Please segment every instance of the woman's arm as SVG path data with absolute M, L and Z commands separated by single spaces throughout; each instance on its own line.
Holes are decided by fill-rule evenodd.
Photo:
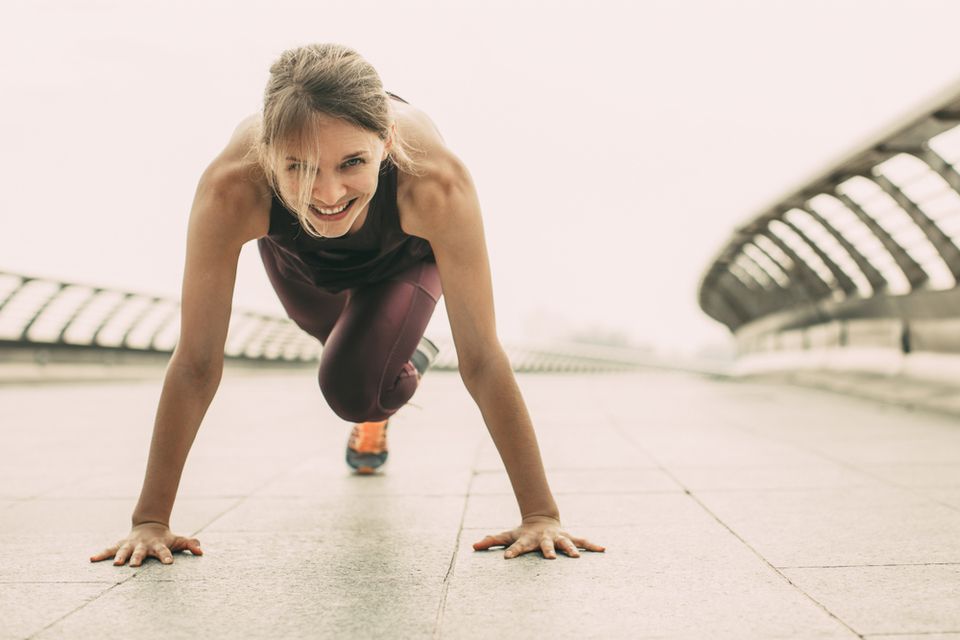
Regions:
M 545 557 L 553 558 L 555 545 L 571 556 L 578 556 L 577 546 L 600 552 L 603 548 L 560 531 L 559 511 L 548 485 L 532 423 L 509 362 L 496 333 L 492 283 L 478 198 L 468 171 L 455 156 L 435 140 L 428 147 L 427 171 L 408 189 L 406 206 L 416 213 L 409 216 L 412 232 L 430 241 L 436 258 L 461 375 L 466 388 L 476 402 L 505 466 L 520 509 L 522 524 L 515 530 L 488 537 L 474 545 L 477 550 L 496 545 L 508 546 L 507 558 L 540 548 Z
M 166 372 L 154 426 L 143 487 L 132 517 L 133 530 L 127 539 L 91 558 L 95 561 L 115 556 L 115 564 L 123 564 L 129 556 L 131 566 L 138 566 L 148 554 L 165 562 L 172 561 L 171 549 L 199 550 L 199 541 L 186 541 L 169 533 L 169 520 L 186 458 L 221 378 L 239 251 L 245 242 L 266 233 L 269 214 L 269 197 L 264 204 L 263 188 L 245 155 L 251 129 L 242 125 L 222 154 L 213 162 L 200 179 L 190 216 L 182 293 L 180 338 Z
M 134 525 L 149 521 L 167 525 L 186 458 L 207 409 L 218 387 L 222 373 L 225 346 L 240 248 L 254 232 L 254 228 L 241 213 L 253 214 L 239 176 L 240 169 L 229 160 L 217 159 L 199 181 L 188 228 L 186 258 L 182 290 L 180 336 L 167 370 L 158 408 L 142 492 L 132 517 Z M 247 219 L 256 219 L 257 215 L 247 215 Z

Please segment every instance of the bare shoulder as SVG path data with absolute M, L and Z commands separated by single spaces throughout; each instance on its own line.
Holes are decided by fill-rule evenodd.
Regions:
M 269 225 L 270 198 L 271 190 L 256 155 L 256 139 L 259 132 L 259 114 L 254 114 L 240 122 L 224 149 L 212 160 L 200 178 L 193 213 L 220 227 L 225 237 L 235 238 L 243 242 L 266 235 Z
M 397 128 L 401 135 L 414 149 L 414 159 L 417 165 L 416 174 L 401 172 L 398 184 L 398 204 L 402 228 L 406 233 L 429 239 L 461 212 L 465 211 L 464 205 L 475 201 L 476 195 L 468 169 L 460 159 L 446 144 L 437 128 L 427 114 L 418 108 L 404 104 L 395 109 Z

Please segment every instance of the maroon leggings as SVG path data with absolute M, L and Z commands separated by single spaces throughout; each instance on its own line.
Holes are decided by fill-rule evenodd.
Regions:
M 335 294 L 324 291 L 309 284 L 290 280 L 281 275 L 273 255 L 261 245 L 260 252 L 268 277 L 289 317 L 301 328 L 323 344 L 319 370 L 319 384 L 326 401 L 336 414 L 347 421 L 358 422 L 385 420 L 403 406 L 413 395 L 418 385 L 416 372 L 410 360 L 424 332 L 442 292 L 437 266 L 432 262 L 420 262 L 385 281 L 364 285 Z

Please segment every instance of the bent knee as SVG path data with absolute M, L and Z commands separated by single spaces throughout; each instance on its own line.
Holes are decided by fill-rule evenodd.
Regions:
M 355 422 L 365 422 L 385 419 L 384 411 L 380 407 L 379 401 L 380 393 L 378 381 L 340 374 L 333 376 L 325 376 L 322 367 L 319 377 L 320 389 L 326 401 L 335 414 L 346 421 Z

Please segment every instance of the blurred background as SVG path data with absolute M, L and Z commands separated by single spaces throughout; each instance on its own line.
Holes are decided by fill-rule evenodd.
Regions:
M 270 63 L 285 49 L 314 41 L 335 41 L 354 47 L 379 70 L 386 88 L 428 112 L 451 147 L 468 165 L 479 189 L 493 273 L 499 330 L 503 341 L 575 340 L 645 349 L 665 358 L 732 355 L 727 329 L 700 312 L 695 295 L 699 279 L 734 227 L 923 100 L 960 78 L 954 35 L 960 3 L 941 1 L 716 1 L 624 2 L 353 2 L 247 1 L 135 2 L 114 0 L 6 1 L 0 21 L 2 104 L 0 270 L 167 296 L 179 296 L 187 221 L 196 181 L 242 118 L 258 110 Z M 282 314 L 252 245 L 242 256 L 235 298 L 236 308 Z M 427 334 L 449 335 L 445 311 L 440 307 Z

